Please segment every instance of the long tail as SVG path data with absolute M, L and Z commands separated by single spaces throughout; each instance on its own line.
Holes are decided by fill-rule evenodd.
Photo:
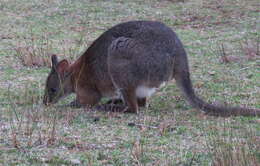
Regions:
M 192 106 L 201 110 L 205 112 L 206 114 L 218 116 L 260 116 L 260 109 L 249 108 L 241 107 L 233 107 L 210 104 L 205 102 L 196 95 L 192 86 L 189 73 L 188 65 L 186 60 L 184 60 L 184 63 L 182 60 L 182 64 L 177 64 L 175 67 L 177 67 L 176 71 L 174 76 L 178 87 L 180 87 L 186 98 Z M 183 70 L 183 66 L 181 68 L 181 65 L 187 66 L 186 70 Z

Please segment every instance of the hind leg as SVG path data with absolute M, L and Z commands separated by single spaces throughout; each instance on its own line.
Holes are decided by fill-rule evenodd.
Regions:
M 138 106 L 141 107 L 146 107 L 146 98 L 138 98 Z
M 101 105 L 95 108 L 105 110 L 107 111 L 118 112 L 120 112 L 137 113 L 138 111 L 138 104 L 137 99 L 135 93 L 135 91 L 131 89 L 121 89 L 120 92 L 123 99 L 116 99 L 110 100 L 105 104 Z M 116 102 L 121 102 L 119 103 L 114 103 Z
M 123 99 L 125 107 L 126 106 L 124 110 L 124 112 L 137 113 L 138 111 L 138 105 L 137 98 L 135 92 L 135 90 L 131 89 L 123 89 L 119 91 L 121 92 Z
M 114 85 L 120 92 L 125 106 L 128 108 L 124 109 L 128 112 L 138 113 L 138 99 L 136 95 L 136 89 L 141 82 L 146 78 L 144 78 L 144 73 L 147 69 L 137 59 L 144 55 L 144 49 L 140 43 L 131 38 L 119 37 L 112 42 L 108 50 L 108 70 Z M 146 103 L 144 101 L 139 102 L 142 106 Z

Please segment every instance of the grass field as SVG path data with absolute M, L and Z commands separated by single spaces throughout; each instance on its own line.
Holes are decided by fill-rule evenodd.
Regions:
M 73 109 L 60 106 L 73 100 L 74 95 L 52 107 L 45 108 L 42 104 L 42 97 L 44 89 L 45 80 L 50 69 L 49 55 L 53 53 L 59 55 L 60 59 L 66 58 L 74 60 L 101 34 L 110 27 L 120 22 L 132 20 L 153 20 L 162 21 L 176 31 L 182 41 L 189 56 L 192 79 L 196 92 L 207 101 L 214 103 L 226 103 L 251 107 L 260 108 L 260 65 L 259 61 L 260 33 L 260 8 L 258 0 L 144 0 L 76 0 L 0 0 L 0 165 L 133 165 L 174 165 L 188 166 L 193 165 L 206 166 L 210 165 L 219 166 L 255 166 L 260 165 L 260 119 L 255 117 L 233 117 L 225 118 L 208 116 L 193 108 L 185 102 L 179 90 L 173 81 L 150 98 L 148 107 L 143 109 L 137 114 L 130 114 L 96 111 L 88 111 L 81 109 Z

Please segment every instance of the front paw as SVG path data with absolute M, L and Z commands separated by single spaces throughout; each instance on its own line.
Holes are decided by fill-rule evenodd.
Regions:
M 104 105 L 99 105 L 95 107 L 95 109 L 104 111 L 109 112 L 125 112 L 134 113 L 126 106 L 122 105 L 106 104 L 102 104 Z
M 84 106 L 81 104 L 76 100 L 75 100 L 73 101 L 69 104 L 68 105 L 69 107 L 76 108 L 80 108 Z
M 107 101 L 106 104 L 120 105 L 123 104 L 123 100 L 121 99 L 111 99 Z

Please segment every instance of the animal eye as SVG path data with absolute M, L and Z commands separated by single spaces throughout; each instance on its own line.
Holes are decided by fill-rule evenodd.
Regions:
M 50 88 L 50 90 L 53 94 L 54 93 L 58 90 L 55 88 Z

